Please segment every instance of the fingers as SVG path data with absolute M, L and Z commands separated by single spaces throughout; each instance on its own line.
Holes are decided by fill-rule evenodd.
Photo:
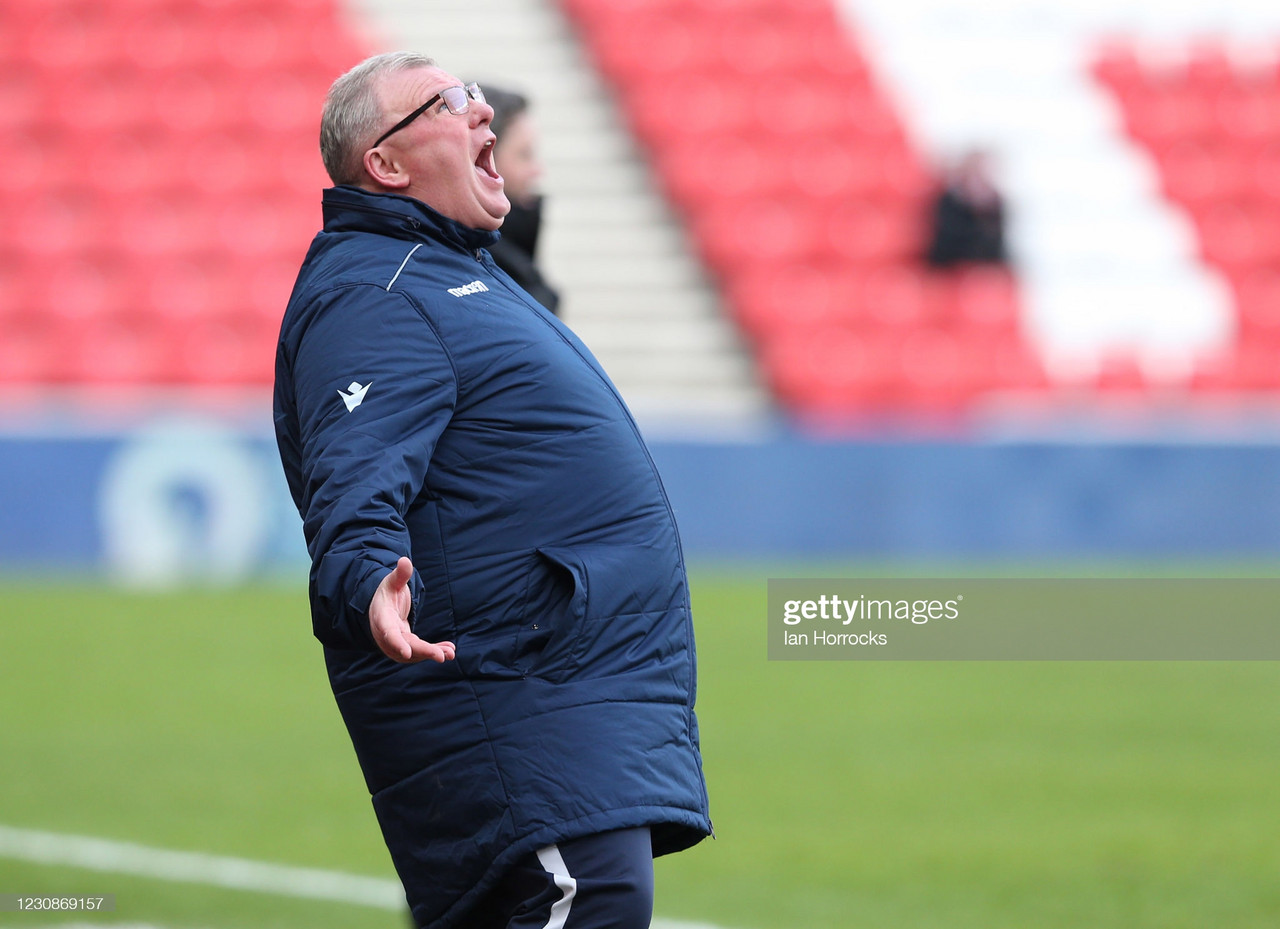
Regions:
M 413 660 L 413 654 L 412 649 L 401 630 L 394 625 L 384 625 L 374 621 L 371 625 L 371 630 L 375 641 L 381 651 L 388 657 L 395 661 L 405 663 Z
M 456 648 L 453 642 L 430 643 L 410 633 L 407 644 L 410 648 L 412 653 L 411 661 L 431 660 L 440 663 L 454 659 L 456 655 Z
M 413 563 L 408 557 L 401 557 L 392 572 L 384 577 L 370 605 L 369 618 L 372 635 L 380 650 L 388 657 L 400 663 L 413 663 L 425 660 L 440 662 L 454 659 L 457 650 L 452 642 L 432 643 L 422 640 L 411 631 L 407 619 L 411 608 L 408 586 L 413 574 Z
M 429 659 L 439 663 L 455 659 L 456 655 L 456 648 L 453 642 L 430 643 L 420 638 L 411 632 L 403 632 L 397 629 L 383 631 L 382 635 L 375 633 L 376 642 L 386 656 L 399 663 L 414 663 Z

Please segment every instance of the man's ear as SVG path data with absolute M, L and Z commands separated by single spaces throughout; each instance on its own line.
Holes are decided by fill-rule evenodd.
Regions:
M 395 190 L 406 188 L 410 185 L 411 178 L 395 158 L 388 155 L 379 148 L 374 148 L 366 151 L 363 157 L 363 165 L 370 179 L 376 184 L 384 188 Z

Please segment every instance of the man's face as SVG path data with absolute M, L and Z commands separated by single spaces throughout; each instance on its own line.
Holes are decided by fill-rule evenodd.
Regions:
M 538 181 L 542 173 L 542 166 L 538 158 L 536 128 L 527 113 L 521 113 L 510 120 L 496 147 L 498 165 L 505 180 L 505 190 L 509 200 L 515 203 L 528 205 L 538 194 Z
M 497 230 L 510 208 L 502 178 L 496 171 L 492 154 L 494 136 L 488 127 L 494 111 L 488 105 L 471 100 L 466 114 L 453 115 L 441 101 L 383 142 L 379 149 L 408 176 L 409 184 L 395 191 L 419 200 L 441 214 L 472 228 Z M 431 67 L 394 72 L 386 77 L 380 89 L 387 129 L 445 88 L 460 85 L 461 81 L 439 68 Z

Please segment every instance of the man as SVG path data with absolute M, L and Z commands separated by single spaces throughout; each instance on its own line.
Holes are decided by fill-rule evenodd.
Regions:
M 928 264 L 938 270 L 971 263 L 1006 264 L 1008 260 L 1005 238 L 1005 213 L 1003 196 L 992 181 L 989 156 L 984 150 L 970 150 L 963 155 L 946 170 L 940 188 L 936 191 L 931 204 L 931 231 L 925 257 Z
M 423 927 L 645 927 L 652 909 L 652 856 L 687 848 L 711 832 L 694 715 L 695 661 L 685 570 L 671 508 L 637 428 L 612 384 L 583 344 L 495 266 L 487 251 L 509 207 L 492 156 L 491 110 L 481 95 L 418 54 L 394 53 L 371 58 L 337 80 L 326 99 L 321 128 L 321 155 L 335 186 L 324 193 L 324 227 L 310 247 L 285 314 L 277 357 L 275 420 L 281 457 L 312 557 L 310 584 L 313 630 L 323 644 L 329 676 L 415 919 Z
M 521 94 L 493 87 L 485 84 L 486 101 L 494 111 L 491 128 L 497 138 L 494 151 L 497 166 L 504 179 L 504 190 L 511 207 L 503 222 L 501 239 L 489 250 L 496 263 L 526 291 L 551 312 L 557 313 L 560 296 L 544 277 L 537 263 L 537 250 L 541 225 L 543 200 L 538 188 L 542 167 L 538 151 L 536 126 L 529 112 L 528 100 Z

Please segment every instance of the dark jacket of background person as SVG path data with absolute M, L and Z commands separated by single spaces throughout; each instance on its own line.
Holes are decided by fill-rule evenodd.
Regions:
M 497 264 L 552 313 L 558 313 L 561 296 L 544 277 L 537 263 L 537 249 L 542 220 L 543 197 L 517 189 L 512 179 L 508 179 L 507 192 L 512 206 L 501 227 L 501 237 L 489 250 Z M 521 94 L 485 83 L 486 99 L 495 112 L 490 126 L 497 138 L 495 156 L 499 170 L 503 171 L 504 155 L 503 136 L 517 119 L 528 120 L 529 101 Z
M 495 262 L 535 299 L 553 313 L 558 313 L 560 294 L 551 287 L 538 268 L 536 260 L 538 238 L 541 226 L 542 198 L 539 197 L 530 204 L 522 204 L 512 201 L 511 208 L 503 223 L 501 237 L 489 250 Z
M 638 429 L 613 385 L 583 344 L 499 269 L 486 250 L 497 234 L 460 225 L 411 198 L 338 186 L 324 193 L 324 227 L 310 247 L 286 312 L 278 351 L 275 423 L 281 456 L 313 560 L 310 584 L 313 631 L 323 644 L 331 685 L 354 744 L 386 840 L 419 926 L 458 926 L 466 908 L 517 858 L 549 843 L 620 828 L 650 825 L 655 855 L 679 851 L 710 833 L 694 711 L 695 659 L 685 567 L 671 507 Z M 376 649 L 364 610 L 379 582 L 406 553 L 413 559 L 412 629 L 424 639 L 457 642 L 456 661 L 397 664 Z
M 931 237 L 926 253 L 926 261 L 933 267 L 944 268 L 967 263 L 1005 264 L 1008 260 L 1005 241 L 1005 210 L 1003 198 L 990 178 L 986 156 L 981 152 L 969 152 L 948 171 L 931 207 Z

